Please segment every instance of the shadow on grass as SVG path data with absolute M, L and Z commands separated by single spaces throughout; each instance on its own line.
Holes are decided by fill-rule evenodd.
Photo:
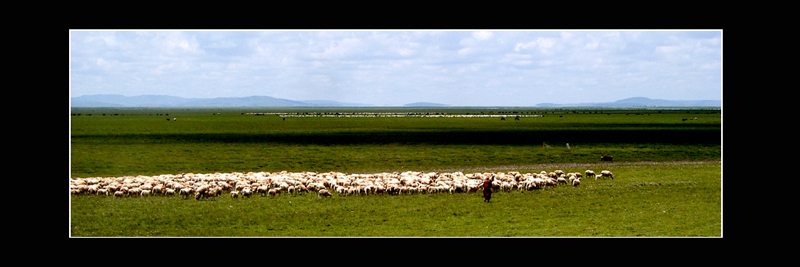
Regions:
M 721 144 L 721 130 L 660 130 L 594 130 L 588 131 L 572 130 L 518 131 L 520 130 L 480 131 L 371 131 L 316 133 L 296 133 L 292 134 L 280 133 L 250 134 L 228 133 L 153 134 L 103 135 L 84 135 L 72 136 L 73 142 L 88 141 L 131 143 L 261 143 L 294 144 L 336 145 L 355 144 L 438 144 L 515 145 L 536 145 L 545 142 L 551 143 L 560 142 L 589 143 L 661 143 L 684 144 Z

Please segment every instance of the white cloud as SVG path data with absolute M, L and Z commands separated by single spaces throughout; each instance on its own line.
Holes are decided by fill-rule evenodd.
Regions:
M 195 37 L 185 32 L 169 31 L 171 32 L 157 32 L 152 41 L 155 46 L 150 49 L 156 49 L 157 53 L 161 52 L 168 55 L 195 54 L 201 54 L 205 52 L 200 47 Z
M 109 63 L 102 58 L 98 58 L 96 61 L 96 65 L 101 68 L 107 70 L 109 70 L 111 67 L 110 63 Z
M 357 57 L 368 53 L 368 47 L 358 38 L 346 38 L 339 40 L 331 40 L 327 42 L 321 52 L 313 53 L 313 56 L 318 59 L 329 60 L 338 59 L 336 60 L 347 59 L 353 57 Z
M 401 48 L 396 50 L 397 54 L 402 55 L 400 56 L 406 57 L 414 55 L 416 52 L 415 50 L 411 49 L 403 48 Z
M 598 48 L 599 44 L 599 42 L 597 41 L 593 41 L 585 44 L 584 48 L 587 49 L 593 50 Z
M 523 54 L 509 53 L 504 55 L 504 57 L 498 62 L 502 63 L 514 65 L 521 66 L 529 65 L 533 63 L 532 58 L 532 56 L 528 54 Z
M 478 40 L 486 40 L 492 37 L 493 33 L 489 31 L 476 31 L 478 32 L 473 32 L 472 37 Z
M 538 38 L 537 39 L 538 46 L 542 48 L 543 49 L 552 49 L 556 42 L 554 38 L 540 38 L 542 37 Z
M 233 48 L 237 47 L 236 43 L 233 42 L 228 40 L 223 40 L 219 41 L 213 42 L 207 46 L 205 47 L 212 48 Z
M 663 53 L 672 53 L 678 51 L 679 51 L 682 49 L 678 46 L 657 46 L 655 49 L 656 52 Z
M 532 47 L 536 46 L 536 42 L 534 41 L 529 42 L 524 44 L 522 43 L 517 43 L 514 50 L 516 51 L 514 52 L 519 52 L 521 48 L 524 49 L 532 48 Z
M 464 56 L 472 54 L 474 54 L 475 50 L 475 49 L 468 47 L 467 48 L 463 48 L 458 50 L 457 53 L 460 55 Z

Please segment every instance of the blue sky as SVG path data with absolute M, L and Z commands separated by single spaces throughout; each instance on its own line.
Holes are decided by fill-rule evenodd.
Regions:
M 70 97 L 99 94 L 144 95 L 164 95 L 199 98 L 265 96 L 297 100 L 327 100 L 388 106 L 398 106 L 414 102 L 432 102 L 458 106 L 531 106 L 541 103 L 609 102 L 631 97 L 677 100 L 722 100 L 722 29 L 705 30 L 378 30 L 223 30 L 141 30 L 70 30 Z

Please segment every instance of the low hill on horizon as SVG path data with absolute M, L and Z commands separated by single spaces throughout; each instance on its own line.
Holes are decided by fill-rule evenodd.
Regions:
M 74 107 L 311 107 L 322 106 L 326 107 L 363 106 L 372 106 L 367 104 L 351 103 L 346 103 L 324 100 L 315 100 L 297 101 L 266 96 L 234 97 L 202 98 L 186 98 L 162 95 L 147 95 L 127 97 L 127 96 L 111 94 L 100 94 L 98 95 L 87 95 L 71 98 L 71 106 Z
M 675 100 L 653 99 L 642 97 L 632 97 L 613 102 L 597 103 L 581 103 L 565 104 L 545 103 L 537 104 L 536 107 L 721 107 L 722 105 L 721 100 Z
M 367 107 L 376 105 L 357 103 L 348 103 L 325 100 L 309 100 L 299 101 L 263 96 L 203 98 L 187 98 L 162 95 L 144 95 L 131 97 L 114 94 L 100 94 L 96 95 L 87 95 L 71 98 L 71 107 Z M 674 100 L 652 99 L 644 97 L 632 97 L 613 102 L 601 103 L 575 103 L 571 104 L 543 103 L 537 104 L 533 107 L 721 107 L 721 100 Z M 405 107 L 449 107 L 453 105 L 428 102 L 415 102 L 403 105 Z

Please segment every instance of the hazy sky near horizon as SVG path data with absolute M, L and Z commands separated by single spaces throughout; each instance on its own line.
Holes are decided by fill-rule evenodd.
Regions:
M 722 30 L 262 30 L 71 30 L 70 35 L 70 97 L 99 94 L 142 95 L 165 95 L 194 98 L 265 96 L 295 100 L 326 100 L 387 106 L 398 106 L 415 102 L 432 102 L 458 106 L 531 106 L 541 103 L 565 103 L 610 102 L 631 97 L 677 100 L 722 100 Z

